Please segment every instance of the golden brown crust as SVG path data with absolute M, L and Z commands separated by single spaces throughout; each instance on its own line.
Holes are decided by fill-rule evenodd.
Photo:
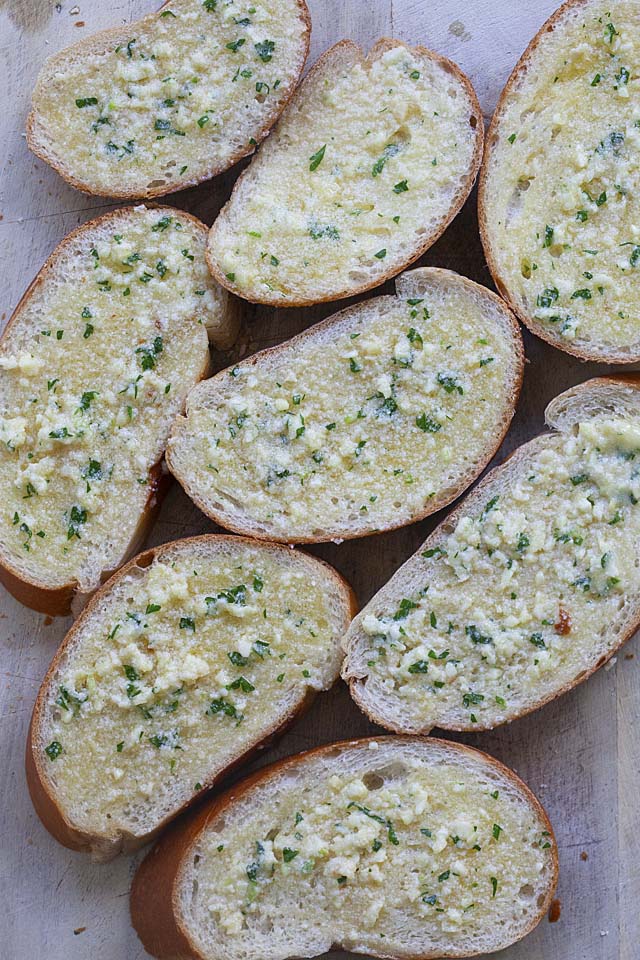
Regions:
M 293 97 L 309 53 L 312 23 L 306 0 L 296 0 L 303 26 L 305 46 L 299 72 L 292 82 L 290 94 L 282 103 L 278 110 L 274 111 L 259 130 L 253 134 L 254 143 L 238 150 L 225 163 L 214 166 L 203 176 L 196 178 L 184 178 L 173 181 L 164 187 L 158 187 L 140 192 L 132 191 L 114 192 L 92 187 L 66 171 L 64 166 L 39 145 L 34 131 L 37 111 L 32 107 L 26 121 L 26 137 L 27 145 L 31 152 L 53 168 L 69 185 L 88 195 L 123 200 L 152 199 L 195 186 L 212 178 L 231 168 L 244 157 L 252 154 L 256 148 L 269 134 L 274 124 Z M 62 50 L 57 56 L 66 52 L 70 49 L 76 50 L 92 46 L 98 38 L 106 42 L 122 37 L 123 27 L 99 31 Z M 163 9 L 171 0 L 164 0 L 156 13 Z M 128 32 L 140 21 L 129 24 Z M 155 16 L 149 13 L 145 19 Z
M 78 595 L 78 584 L 75 580 L 53 588 L 17 569 L 7 557 L 3 556 L 0 547 L 0 583 L 23 605 L 50 616 L 65 616 L 72 612 L 74 600 Z M 57 245 L 29 285 L 19 301 L 0 336 L 0 344 L 7 339 L 22 309 L 36 290 L 44 284 L 55 270 L 57 261 L 64 249 L 88 231 L 111 220 L 116 220 L 133 212 L 135 207 L 121 207 L 91 219 L 73 230 Z M 171 477 L 164 468 L 164 457 L 149 470 L 150 479 L 148 497 L 133 536 L 124 553 L 118 566 L 125 562 L 142 545 L 156 518 L 163 500 L 171 485 Z M 146 204 L 147 209 L 166 210 L 191 222 L 199 230 L 206 234 L 207 226 L 189 213 L 166 205 Z M 206 378 L 210 370 L 210 360 L 208 356 L 198 375 L 198 380 Z M 111 577 L 117 568 L 102 571 L 102 582 Z
M 533 334 L 558 349 L 583 360 L 625 364 L 640 361 L 640 349 L 636 354 L 620 353 L 609 350 L 599 350 L 577 345 L 554 334 L 552 330 L 528 315 L 510 292 L 498 266 L 491 239 L 486 204 L 487 183 L 493 150 L 499 147 L 497 129 L 502 117 L 503 110 L 513 91 L 529 68 L 531 57 L 547 33 L 552 32 L 569 11 L 587 4 L 592 0 L 567 0 L 546 20 L 530 42 L 515 66 L 500 96 L 486 135 L 484 157 L 478 179 L 478 222 L 481 240 L 488 268 L 498 291 L 519 319 Z
M 511 328 L 513 349 L 515 353 L 515 374 L 511 395 L 511 403 L 501 422 L 499 435 L 479 460 L 471 478 L 464 478 L 458 486 L 446 494 L 431 498 L 424 506 L 424 510 L 404 521 L 390 523 L 380 527 L 340 531 L 340 540 L 350 540 L 393 530 L 424 519 L 442 509 L 458 498 L 484 470 L 499 448 L 510 426 L 522 385 L 525 358 L 520 329 L 516 319 L 507 305 L 495 293 L 467 278 L 445 269 L 428 267 L 422 269 L 443 278 L 449 278 L 453 275 L 468 289 L 489 299 L 502 311 Z M 170 447 L 166 454 L 167 466 L 191 499 L 202 512 L 217 524 L 235 533 L 271 542 L 304 544 L 330 542 L 336 538 L 336 532 L 312 537 L 287 537 L 273 532 L 264 533 L 251 526 L 230 520 L 226 512 L 215 510 L 207 506 L 201 495 L 172 462 Z M 286 347 L 296 344 L 341 321 L 350 314 L 360 312 L 363 304 L 357 304 L 336 313 L 285 342 Z M 279 353 L 282 344 L 258 352 L 239 365 L 253 365 Z M 228 376 L 230 367 L 216 373 L 213 380 Z
M 363 64 L 379 57 L 387 50 L 399 46 L 428 57 L 452 74 L 463 87 L 471 103 L 473 127 L 476 132 L 475 147 L 468 174 L 453 200 L 448 214 L 429 235 L 423 238 L 410 257 L 400 263 L 395 264 L 383 274 L 355 286 L 346 287 L 342 291 L 314 297 L 289 298 L 285 301 L 279 298 L 250 296 L 228 278 L 215 262 L 207 245 L 206 257 L 211 273 L 219 284 L 238 296 L 250 302 L 283 307 L 298 307 L 333 301 L 357 295 L 380 285 L 400 273 L 421 257 L 445 231 L 462 207 L 470 193 L 479 171 L 483 156 L 484 128 L 480 104 L 470 80 L 453 61 L 423 46 L 412 46 L 399 40 L 388 38 L 380 38 L 366 56 L 357 44 L 349 40 L 340 41 L 324 52 L 309 71 L 298 90 L 313 81 L 315 74 L 321 70 L 326 60 L 333 58 L 337 50 L 351 49 Z M 251 172 L 251 164 L 238 177 L 229 199 L 218 215 L 220 217 L 230 208 L 242 182 Z M 211 237 L 215 228 L 215 221 L 210 232 Z M 288 109 L 283 111 L 282 118 L 287 115 Z
M 229 776 L 232 771 L 247 762 L 281 735 L 310 708 L 317 692 L 308 688 L 288 714 L 266 731 L 262 739 L 240 755 L 216 776 L 204 781 L 203 786 L 184 807 L 168 816 L 149 833 L 136 837 L 130 835 L 105 838 L 77 830 L 69 821 L 60 807 L 44 771 L 44 760 L 36 742 L 46 704 L 46 692 L 62 658 L 80 630 L 101 602 L 105 593 L 111 589 L 134 568 L 144 568 L 179 544 L 181 548 L 197 547 L 207 544 L 215 545 L 224 542 L 254 546 L 264 550 L 290 553 L 284 547 L 260 542 L 249 538 L 218 534 L 208 534 L 169 542 L 139 554 L 122 567 L 93 596 L 58 648 L 39 689 L 33 709 L 26 750 L 26 770 L 28 787 L 34 808 L 44 826 L 58 842 L 71 849 L 92 852 L 97 859 L 110 859 L 122 850 L 131 851 L 144 845 L 157 836 L 170 820 L 201 799 L 203 795 Z M 342 593 L 346 616 L 350 621 L 359 609 L 354 591 L 344 578 L 326 562 L 301 551 L 296 551 L 296 555 L 305 558 L 311 565 L 320 567 Z
M 640 628 L 640 610 L 637 618 L 618 639 L 615 646 L 571 681 L 504 720 L 491 724 L 485 724 L 479 716 L 473 724 L 438 723 L 436 729 L 454 732 L 478 732 L 496 729 L 540 709 L 583 683 L 620 651 Z M 405 562 L 408 563 L 439 537 L 443 527 L 454 527 L 465 512 L 471 500 L 480 499 L 486 486 L 499 478 L 513 459 L 524 453 L 543 436 L 549 435 L 549 431 L 545 431 L 513 450 L 500 465 L 493 468 L 464 500 L 436 527 L 413 555 Z M 407 735 L 409 731 L 401 723 L 383 719 L 378 715 L 362 692 L 365 678 L 346 675 L 343 665 L 343 677 L 349 688 L 350 695 L 361 711 L 373 722 L 396 734 Z M 598 384 L 622 384 L 640 390 L 640 372 L 599 377 L 589 380 L 565 392 L 575 394 L 588 391 Z M 435 727 L 431 725 L 410 732 L 419 736 L 426 736 Z
M 258 771 L 201 807 L 191 815 L 171 827 L 148 854 L 137 870 L 131 887 L 130 904 L 132 923 L 146 950 L 161 960 L 208 960 L 193 944 L 180 913 L 178 898 L 178 885 L 195 843 L 206 826 L 236 800 L 249 794 L 254 786 L 289 767 L 293 767 L 307 759 L 374 742 L 387 744 L 391 741 L 403 743 L 426 742 L 439 745 L 463 754 L 470 759 L 486 763 L 507 779 L 524 795 L 539 817 L 550 837 L 553 870 L 546 894 L 526 928 L 517 939 L 521 939 L 533 930 L 548 910 L 557 885 L 559 869 L 557 846 L 551 824 L 541 803 L 526 784 L 509 768 L 484 752 L 462 744 L 439 739 L 402 736 L 384 736 L 341 741 L 321 746 L 280 760 Z M 440 953 L 404 956 L 404 960 L 443 960 L 452 955 Z M 383 960 L 396 960 L 395 955 L 380 951 L 371 955 Z M 340 949 L 340 944 L 335 943 L 331 949 Z

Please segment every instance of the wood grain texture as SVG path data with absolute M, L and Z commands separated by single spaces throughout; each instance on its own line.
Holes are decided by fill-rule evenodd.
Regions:
M 637 960 L 640 940 L 640 835 L 636 827 L 640 779 L 640 650 L 636 640 L 627 645 L 612 667 L 545 709 L 492 733 L 454 737 L 486 750 L 514 768 L 545 803 L 559 840 L 561 918 L 555 924 L 544 921 L 527 940 L 499 954 L 500 960 Z M 123 858 L 104 867 L 58 846 L 38 823 L 27 796 L 23 759 L 28 723 L 37 688 L 70 621 L 51 622 L 21 607 L 0 588 L 0 713 L 4 759 L 0 790 L 0 894 L 4 908 L 0 922 L 0 955 L 16 960 L 143 960 L 146 956 L 129 924 L 128 888 L 138 858 Z M 4 282 L 0 296 L 1 326 L 46 257 L 66 233 L 112 203 L 80 195 L 27 151 L 23 134 L 32 86 L 43 58 L 87 33 L 136 18 L 159 6 L 151 0 L 0 0 L 0 44 L 5 80 L 0 142 L 0 265 Z M 488 117 L 513 66 L 529 40 L 557 4 L 553 0 L 310 0 L 313 29 L 310 63 L 333 42 L 346 36 L 368 46 L 382 34 L 424 44 L 454 60 L 471 77 Z M 496 461 L 541 429 L 544 406 L 559 391 L 610 368 L 566 356 L 526 334 L 525 343 L 528 360 L 520 406 Z M 439 516 L 404 529 L 359 541 L 313 548 L 313 552 L 334 564 L 354 586 L 363 603 L 421 543 Z M 377 732 L 352 703 L 343 684 L 318 699 L 309 714 L 257 763 L 336 739 Z M 215 357 L 217 367 L 281 341 L 336 311 L 333 304 L 302 310 L 281 310 L 245 305 L 242 337 L 234 353 Z M 477 232 L 474 195 L 443 237 L 421 263 L 452 268 L 482 283 L 490 284 Z M 174 485 L 147 545 L 215 529 Z M 211 223 L 229 191 L 241 165 L 217 180 L 171 196 L 168 201 Z

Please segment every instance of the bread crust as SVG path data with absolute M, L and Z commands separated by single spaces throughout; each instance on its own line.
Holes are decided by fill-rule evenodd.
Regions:
M 51 616 L 66 616 L 74 610 L 77 597 L 82 605 L 86 600 L 87 594 L 79 592 L 77 580 L 55 587 L 50 587 L 43 581 L 34 578 L 16 568 L 0 548 L 0 583 L 22 604 L 41 613 Z M 45 283 L 55 271 L 58 258 L 65 249 L 89 230 L 132 213 L 135 206 L 117 208 L 90 220 L 76 228 L 57 245 L 29 285 L 19 301 L 0 336 L 0 343 L 4 343 L 8 337 L 23 308 L 35 291 Z M 102 572 L 101 581 L 105 582 L 135 552 L 141 547 L 157 516 L 163 500 L 171 485 L 171 476 L 167 473 L 163 456 L 149 471 L 148 497 L 131 540 L 116 567 Z M 145 204 L 148 209 L 164 210 L 189 221 L 199 230 L 206 232 L 206 225 L 189 213 L 167 205 Z M 208 356 L 196 379 L 201 380 L 209 375 L 211 365 Z
M 286 301 L 266 296 L 246 295 L 216 264 L 207 245 L 206 258 L 212 274 L 219 284 L 238 296 L 250 302 L 285 307 L 298 307 L 333 301 L 357 295 L 380 285 L 403 271 L 422 256 L 441 236 L 459 212 L 470 193 L 479 171 L 483 156 L 484 126 L 481 108 L 475 91 L 469 79 L 453 61 L 423 46 L 412 46 L 402 41 L 390 38 L 380 38 L 366 55 L 358 44 L 350 40 L 339 41 L 322 54 L 308 72 L 298 90 L 313 82 L 316 74 L 321 71 L 326 61 L 332 58 L 338 50 L 351 50 L 361 63 L 372 62 L 380 57 L 388 50 L 400 46 L 428 57 L 450 73 L 464 89 L 470 101 L 476 136 L 474 151 L 467 177 L 453 199 L 447 216 L 424 238 L 407 259 L 391 266 L 384 274 L 378 275 L 372 280 L 344 288 L 338 292 L 312 297 L 289 297 Z M 219 219 L 230 209 L 241 184 L 251 171 L 251 164 L 239 175 L 229 199 L 219 213 Z M 294 102 L 292 97 L 291 105 L 281 115 L 282 120 L 286 117 Z M 215 221 L 210 230 L 210 239 L 216 226 Z
M 227 162 L 212 166 L 208 172 L 200 177 L 192 178 L 182 177 L 165 186 L 141 191 L 128 191 L 114 192 L 92 186 L 66 170 L 63 163 L 56 157 L 52 157 L 38 142 L 36 134 L 37 110 L 32 107 L 27 118 L 26 127 L 26 142 L 31 152 L 50 166 L 72 187 L 91 196 L 115 198 L 119 200 L 152 199 L 195 186 L 228 170 L 244 157 L 252 154 L 259 143 L 266 138 L 274 124 L 293 97 L 308 56 L 311 36 L 311 19 L 306 0 L 295 0 L 303 26 L 304 49 L 299 71 L 292 81 L 291 92 L 278 109 L 273 111 L 253 137 L 255 143 L 236 151 Z M 60 57 L 71 50 L 79 52 L 92 48 L 97 39 L 105 43 L 122 38 L 123 26 L 99 31 L 65 48 L 49 59 Z M 171 0 L 164 0 L 156 12 L 140 19 L 153 19 Z M 136 26 L 139 20 L 128 26 L 127 33 Z
M 510 397 L 511 403 L 500 424 L 499 434 L 478 463 L 471 479 L 463 477 L 459 484 L 451 493 L 434 497 L 425 503 L 424 509 L 405 521 L 393 522 L 377 527 L 361 528 L 356 531 L 345 529 L 338 534 L 341 540 L 355 539 L 397 529 L 426 518 L 456 500 L 480 474 L 491 460 L 499 448 L 510 426 L 522 385 L 525 357 L 519 325 L 509 307 L 493 292 L 469 279 L 444 268 L 427 267 L 419 268 L 421 273 L 446 281 L 453 277 L 467 289 L 486 298 L 502 311 L 511 328 L 516 371 Z M 271 531 L 266 533 L 256 529 L 253 525 L 236 522 L 224 512 L 209 508 L 199 493 L 172 461 L 171 450 L 169 445 L 166 455 L 167 466 L 191 499 L 202 512 L 217 524 L 236 533 L 259 539 L 283 543 L 319 543 L 335 541 L 336 533 L 322 534 L 312 537 L 286 537 Z M 282 344 L 260 351 L 242 363 L 253 365 L 278 355 L 283 346 L 291 347 L 361 311 L 362 303 L 346 308 L 318 323 Z M 218 372 L 212 380 L 228 376 L 230 367 Z M 390 298 L 400 298 L 397 293 Z
M 640 338 L 635 354 L 621 353 L 614 350 L 600 350 L 578 345 L 554 335 L 553 331 L 526 313 L 510 292 L 507 284 L 500 271 L 491 238 L 486 205 L 487 183 L 493 150 L 500 147 L 497 138 L 497 130 L 505 106 L 520 81 L 529 69 L 532 56 L 548 32 L 552 32 L 562 21 L 567 13 L 593 1 L 591 0 L 566 0 L 543 24 L 525 49 L 510 75 L 499 99 L 486 134 L 484 156 L 478 179 L 478 225 L 486 262 L 497 290 L 523 324 L 534 334 L 557 349 L 583 360 L 623 364 L 638 362 L 640 358 Z
M 59 804 L 45 774 L 42 753 L 36 746 L 38 733 L 46 706 L 46 692 L 62 658 L 80 630 L 100 604 L 104 593 L 111 589 L 132 570 L 148 567 L 155 560 L 178 545 L 185 548 L 226 543 L 255 546 L 264 551 L 283 553 L 288 551 L 283 546 L 262 543 L 253 539 L 222 534 L 205 534 L 166 543 L 139 554 L 118 570 L 90 600 L 81 615 L 64 638 L 50 665 L 39 689 L 33 709 L 27 740 L 25 765 L 28 788 L 34 808 L 45 828 L 62 845 L 71 849 L 92 853 L 94 859 L 108 861 L 122 851 L 130 852 L 144 845 L 156 837 L 169 821 L 197 802 L 210 790 L 224 780 L 238 767 L 246 763 L 281 735 L 308 710 L 318 692 L 309 688 L 291 711 L 265 733 L 262 739 L 240 754 L 223 770 L 202 785 L 185 806 L 164 818 L 152 831 L 140 836 L 128 834 L 107 838 L 79 830 L 69 821 Z M 348 582 L 332 567 L 324 561 L 301 551 L 296 551 L 296 556 L 303 557 L 313 566 L 320 567 L 342 594 L 346 615 L 350 622 L 359 607 L 355 594 Z
M 466 745 L 441 739 L 407 736 L 355 738 L 328 744 L 280 760 L 263 768 L 207 803 L 168 830 L 141 863 L 134 877 L 131 889 L 130 904 L 132 923 L 146 950 L 161 960 L 209 960 L 193 944 L 180 912 L 178 891 L 180 879 L 200 832 L 237 799 L 248 795 L 254 786 L 289 767 L 294 767 L 307 759 L 363 746 L 371 742 L 422 743 L 436 744 L 487 764 L 508 780 L 523 794 L 534 809 L 551 837 L 552 877 L 543 901 L 518 940 L 529 934 L 548 910 L 558 881 L 559 863 L 554 833 L 547 814 L 539 800 L 516 773 L 488 754 Z M 453 954 L 439 953 L 403 955 L 402 960 L 445 960 Z M 371 953 L 380 960 L 397 960 L 397 955 L 381 952 Z M 341 944 L 335 943 L 331 949 L 341 949 Z M 477 956 L 481 950 L 464 955 Z M 351 947 L 354 953 L 362 952 Z
M 454 732 L 476 732 L 496 729 L 538 710 L 583 683 L 620 651 L 640 628 L 640 609 L 636 619 L 618 639 L 615 645 L 592 665 L 571 681 L 508 718 L 492 724 L 485 724 L 479 716 L 476 722 L 467 724 L 447 722 L 437 724 L 436 729 Z M 412 562 L 414 558 L 439 537 L 443 527 L 454 527 L 465 512 L 470 502 L 484 499 L 484 488 L 491 482 L 500 477 L 512 460 L 526 452 L 540 438 L 550 434 L 544 431 L 511 452 L 501 464 L 492 469 L 474 489 L 432 532 L 403 566 Z M 371 721 L 396 734 L 414 733 L 425 737 L 435 726 L 426 725 L 418 730 L 409 731 L 406 725 L 381 718 L 372 707 L 367 696 L 363 695 L 364 678 L 349 674 L 348 659 L 351 645 L 347 642 L 344 646 L 345 654 L 342 676 L 349 687 L 350 694 L 356 704 Z M 596 386 L 607 384 L 630 386 L 640 391 L 640 372 L 594 378 L 574 387 L 558 396 L 586 394 Z M 547 406 L 547 413 L 558 398 L 554 398 Z

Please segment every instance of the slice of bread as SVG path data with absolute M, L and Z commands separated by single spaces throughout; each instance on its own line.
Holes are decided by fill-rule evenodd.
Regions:
M 455 730 L 485 730 L 524 715 L 577 685 L 605 663 L 640 625 L 640 571 L 637 558 L 640 527 L 640 377 L 593 379 L 560 395 L 547 407 L 547 420 L 553 430 L 523 445 L 500 467 L 491 472 L 377 594 L 355 620 L 345 640 L 346 656 L 343 672 L 356 702 L 376 722 L 396 732 L 426 733 L 433 727 Z
M 338 677 L 342 655 L 340 641 L 356 608 L 351 589 L 331 567 L 302 553 L 237 537 L 209 535 L 165 544 L 134 559 L 99 591 L 66 637 L 41 686 L 34 709 L 27 752 L 28 781 L 34 805 L 45 826 L 63 845 L 92 852 L 95 859 L 110 859 L 122 849 L 131 850 L 150 840 L 167 822 L 273 736 L 288 726 L 319 690 L 328 689 Z
M 341 41 L 324 54 L 312 69 L 261 151 L 237 182 L 230 199 L 212 227 L 206 256 L 217 280 L 247 300 L 284 306 L 303 305 L 347 297 L 378 285 L 420 257 L 442 233 L 463 204 L 475 179 L 482 154 L 483 124 L 479 104 L 470 82 L 453 63 L 426 49 L 381 39 L 366 56 L 353 41 Z
M 221 526 L 254 536 L 287 542 L 304 542 L 356 537 L 411 523 L 451 502 L 475 479 L 494 454 L 511 421 L 521 382 L 523 356 L 518 324 L 501 300 L 484 288 L 447 270 L 421 267 L 397 278 L 397 295 L 371 299 L 338 313 L 288 342 L 258 354 L 196 387 L 187 398 L 187 415 L 176 420 L 167 449 L 167 464 L 196 504 Z
M 165 834 L 137 871 L 131 901 L 133 923 L 147 950 L 156 957 L 202 960 L 280 960 L 318 956 L 335 947 L 382 958 L 462 957 L 502 949 L 530 932 L 547 910 L 557 881 L 558 858 L 551 826 L 539 802 L 513 772 L 483 753 L 461 745 L 433 739 L 388 737 L 331 744 L 288 759 L 262 770 Z
M 640 45 L 640 7 L 630 0 L 569 0 L 545 23 L 517 64 L 500 99 L 488 134 L 479 192 L 479 220 L 485 254 L 497 287 L 531 331 L 555 346 L 581 358 L 621 363 L 640 360 L 640 313 L 637 294 L 640 265 L 640 243 L 637 226 L 640 216 L 640 114 L 635 93 Z
M 264 138 L 293 93 L 307 58 L 311 24 L 305 0 L 276 0 L 252 5 L 236 0 L 172 0 L 137 22 L 92 35 L 46 60 L 37 82 L 27 125 L 27 141 L 31 150 L 58 171 L 71 185 L 90 194 L 123 198 L 156 197 L 196 184 L 228 169 Z
M 131 553 L 144 535 L 167 482 L 161 463 L 171 422 L 182 409 L 187 391 L 209 370 L 207 327 L 216 344 L 229 343 L 238 323 L 227 293 L 212 282 L 204 260 L 205 227 L 199 220 L 172 208 L 139 207 L 116 210 L 78 228 L 57 247 L 18 305 L 0 341 L 0 580 L 22 603 L 52 615 L 68 613 L 73 596 L 88 594 Z

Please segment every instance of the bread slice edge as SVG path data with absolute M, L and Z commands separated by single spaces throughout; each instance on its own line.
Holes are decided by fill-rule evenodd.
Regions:
M 61 807 L 45 773 L 42 752 L 36 746 L 45 707 L 45 694 L 62 658 L 78 633 L 101 603 L 105 594 L 112 589 L 133 570 L 146 568 L 165 553 L 179 548 L 185 550 L 204 546 L 243 545 L 281 554 L 291 554 L 287 548 L 276 544 L 269 544 L 252 539 L 223 534 L 206 534 L 165 543 L 137 555 L 115 573 L 93 596 L 60 645 L 40 686 L 33 709 L 27 740 L 25 763 L 27 783 L 33 806 L 45 829 L 62 845 L 73 850 L 89 852 L 95 861 L 105 862 L 114 858 L 120 851 L 130 852 L 150 842 L 161 832 L 169 821 L 200 800 L 206 793 L 284 733 L 311 705 L 318 691 L 308 688 L 285 716 L 266 731 L 261 739 L 236 756 L 232 762 L 202 786 L 185 807 L 167 816 L 151 830 L 142 835 L 122 834 L 114 838 L 106 838 L 77 829 Z M 295 551 L 295 555 L 323 574 L 342 596 L 346 627 L 357 611 L 358 604 L 354 591 L 344 577 L 326 562 L 302 551 Z
M 190 498 L 205 515 L 224 528 L 239 534 L 269 541 L 293 544 L 307 544 L 359 538 L 397 529 L 424 519 L 455 501 L 482 472 L 498 450 L 510 426 L 521 389 L 524 371 L 524 350 L 519 326 L 509 307 L 496 294 L 479 284 L 448 269 L 432 267 L 420 267 L 397 276 L 395 294 L 383 295 L 376 299 L 400 299 L 413 295 L 412 285 L 422 279 L 460 283 L 466 290 L 486 299 L 489 305 L 502 313 L 511 335 L 514 354 L 514 377 L 511 389 L 510 402 L 506 408 L 496 436 L 476 464 L 470 480 L 468 475 L 462 476 L 457 486 L 448 492 L 432 498 L 424 505 L 424 509 L 406 520 L 381 526 L 329 532 L 312 537 L 285 537 L 274 531 L 262 531 L 257 523 L 248 520 L 242 523 L 229 517 L 227 512 L 209 507 L 195 486 L 174 461 L 172 454 L 172 441 L 187 424 L 193 390 L 187 399 L 186 415 L 176 418 L 167 447 L 166 460 L 168 468 Z M 277 356 L 283 347 L 288 348 L 348 320 L 352 316 L 367 308 L 370 301 L 365 300 L 337 312 L 283 343 L 258 352 L 242 362 L 252 365 Z M 208 384 L 228 376 L 230 368 L 226 368 L 194 389 L 205 391 Z
M 253 153 L 258 145 L 265 139 L 284 110 L 295 94 L 309 54 L 312 23 L 306 0 L 296 0 L 303 26 L 304 47 L 298 72 L 292 79 L 291 92 L 279 108 L 271 113 L 260 129 L 252 135 L 255 142 L 235 152 L 227 162 L 213 166 L 206 174 L 196 178 L 181 177 L 166 186 L 140 191 L 125 190 L 116 193 L 93 186 L 68 172 L 61 161 L 42 145 L 37 135 L 38 112 L 32 105 L 26 121 L 26 143 L 31 152 L 54 169 L 70 186 L 90 196 L 105 197 L 121 200 L 150 199 L 161 197 L 198 185 L 228 170 L 243 158 Z M 119 40 L 124 30 L 122 26 L 101 30 L 66 47 L 47 60 L 56 61 L 72 48 L 76 50 L 92 46 L 96 40 L 102 40 L 106 43 L 112 39 Z M 146 15 L 129 26 L 133 27 L 139 20 L 155 17 L 171 0 L 164 0 L 156 12 Z M 45 70 L 46 61 L 40 69 Z
M 494 724 L 484 724 L 480 716 L 474 724 L 446 722 L 424 725 L 410 723 L 376 709 L 366 691 L 366 678 L 353 670 L 350 661 L 350 655 L 359 640 L 346 635 L 343 645 L 345 655 L 341 676 L 348 685 L 351 697 L 364 714 L 373 722 L 395 734 L 427 736 L 433 728 L 454 732 L 477 732 L 498 728 L 534 712 L 583 683 L 619 652 L 640 627 L 640 603 L 637 617 L 619 637 L 615 645 L 580 675 L 544 697 L 533 701 L 514 715 Z M 570 429 L 580 411 L 580 403 L 590 399 L 590 394 L 601 389 L 628 387 L 635 391 L 640 390 L 640 373 L 593 378 L 565 391 L 549 402 L 545 412 L 546 422 L 552 429 L 560 432 Z M 473 490 L 442 520 L 414 553 L 403 563 L 379 592 L 389 590 L 392 582 L 403 571 L 427 548 L 441 537 L 444 528 L 453 529 L 470 505 L 485 501 L 485 490 L 488 484 L 497 482 L 515 460 L 548 433 L 545 431 L 518 447 L 499 465 L 493 468 Z
M 250 302 L 283 307 L 299 307 L 334 301 L 357 295 L 379 286 L 396 276 L 420 258 L 442 235 L 460 211 L 475 183 L 482 162 L 484 143 L 484 124 L 479 100 L 470 80 L 454 62 L 424 46 L 413 46 L 395 38 L 380 38 L 367 53 L 352 40 L 339 41 L 323 53 L 313 65 L 297 89 L 302 90 L 306 84 L 310 84 L 332 59 L 336 59 L 342 52 L 350 51 L 359 63 L 372 62 L 389 50 L 399 46 L 418 53 L 431 59 L 452 75 L 463 88 L 469 100 L 475 122 L 476 136 L 473 155 L 467 176 L 453 199 L 448 213 L 420 243 L 408 259 L 390 265 L 385 273 L 355 286 L 348 286 L 338 293 L 333 292 L 315 297 L 295 297 L 284 300 L 268 296 L 247 295 L 219 268 L 211 250 L 211 240 L 215 233 L 217 221 L 227 217 L 242 184 L 250 175 L 252 165 L 248 166 L 237 179 L 228 201 L 220 211 L 210 230 L 206 256 L 210 271 L 219 284 L 238 296 Z M 279 118 L 285 119 L 294 101 L 293 97 Z
M 311 758 L 365 747 L 375 742 L 385 750 L 393 744 L 411 744 L 458 753 L 469 761 L 487 764 L 512 784 L 535 811 L 551 839 L 552 872 L 545 897 L 527 926 L 514 941 L 521 939 L 531 932 L 548 910 L 557 885 L 559 869 L 559 862 L 554 833 L 546 811 L 536 796 L 514 771 L 486 753 L 463 744 L 441 739 L 409 736 L 386 736 L 382 735 L 334 742 L 284 758 L 263 768 L 216 797 L 171 827 L 142 861 L 133 879 L 130 897 L 131 921 L 146 950 L 160 960 L 210 960 L 196 948 L 189 934 L 188 926 L 180 908 L 179 888 L 195 845 L 201 832 L 230 805 L 251 792 L 253 787 Z M 412 956 L 404 955 L 402 960 L 435 960 L 436 955 L 431 953 Z M 396 960 L 395 955 L 382 952 L 373 954 L 382 960 Z M 460 954 L 444 954 L 440 951 L 436 956 L 441 960 Z

